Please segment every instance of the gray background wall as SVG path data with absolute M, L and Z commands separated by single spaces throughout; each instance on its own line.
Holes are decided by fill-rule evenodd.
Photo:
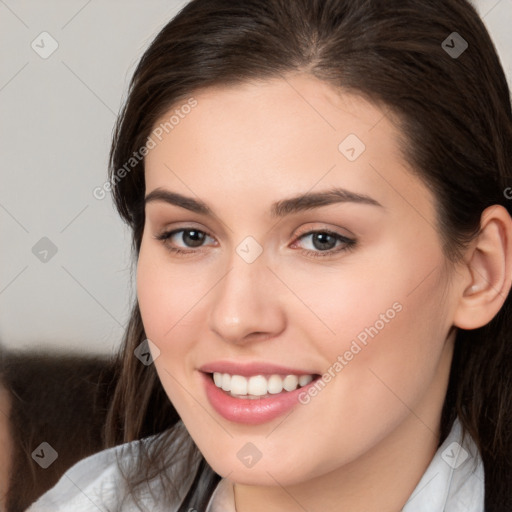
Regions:
M 0 139 L 1 143 L 0 206 L 0 343 L 9 348 L 60 350 L 109 354 L 118 347 L 128 318 L 129 307 L 135 294 L 132 272 L 129 232 L 118 217 L 108 194 L 102 201 L 93 197 L 93 190 L 105 182 L 111 131 L 133 70 L 144 50 L 159 30 L 187 1 L 32 0 L 28 1 L 0 0 Z M 479 0 L 474 2 L 492 35 L 509 79 L 512 84 L 512 0 Z

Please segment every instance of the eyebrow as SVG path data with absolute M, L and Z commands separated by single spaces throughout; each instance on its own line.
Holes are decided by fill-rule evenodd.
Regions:
M 342 188 L 333 188 L 322 192 L 306 193 L 272 203 L 270 213 L 272 218 L 282 217 L 303 211 L 338 203 L 355 203 L 380 207 L 384 208 L 381 203 L 369 196 L 352 192 Z M 213 212 L 203 201 L 161 188 L 156 188 L 146 196 L 144 202 L 146 206 L 149 202 L 159 201 L 178 206 L 196 213 L 208 216 L 213 216 Z

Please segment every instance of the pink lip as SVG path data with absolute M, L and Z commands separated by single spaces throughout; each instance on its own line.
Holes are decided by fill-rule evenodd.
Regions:
M 227 361 L 218 361 L 201 366 L 199 370 L 205 373 L 212 373 L 216 372 L 249 377 L 256 375 L 262 375 L 269 376 L 274 374 L 283 375 L 314 375 L 318 373 L 307 370 L 299 370 L 269 363 L 261 362 L 253 362 L 244 364 Z
M 213 381 L 212 376 L 208 373 L 201 373 L 206 393 L 207 398 L 214 410 L 220 415 L 229 421 L 251 425 L 256 425 L 268 422 L 288 412 L 299 403 L 299 395 L 307 391 L 308 387 L 314 385 L 318 379 L 315 379 L 307 385 L 290 392 L 284 392 L 265 398 L 258 399 L 236 398 L 216 386 Z M 285 374 L 293 374 L 286 370 Z M 251 375 L 257 374 L 252 371 Z M 273 371 L 274 374 L 278 372 Z

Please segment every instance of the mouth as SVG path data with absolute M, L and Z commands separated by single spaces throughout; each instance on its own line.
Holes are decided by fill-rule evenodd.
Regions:
M 215 372 L 208 374 L 217 388 L 221 389 L 233 397 L 244 399 L 259 399 L 268 398 L 274 395 L 292 392 L 307 385 L 320 376 L 316 374 L 304 374 L 300 375 L 290 374 L 286 375 L 280 374 L 264 375 L 260 374 L 251 376 L 233 375 L 228 373 Z
M 307 393 L 308 388 L 315 385 L 321 376 L 317 374 L 301 373 L 297 374 L 287 373 L 275 373 L 267 374 L 263 373 L 242 375 L 223 372 L 210 372 L 200 371 L 207 399 L 215 412 L 230 422 L 252 425 L 256 425 L 268 422 L 290 412 L 295 407 L 301 403 L 300 398 L 302 394 Z

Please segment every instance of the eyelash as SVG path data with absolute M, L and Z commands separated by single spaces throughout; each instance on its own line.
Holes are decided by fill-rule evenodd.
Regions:
M 343 242 L 345 245 L 337 249 L 331 249 L 324 251 L 313 251 L 305 249 L 304 248 L 303 253 L 314 258 L 325 258 L 343 252 L 347 252 L 353 249 L 356 244 L 356 240 L 344 236 L 329 230 L 311 230 L 298 236 L 293 243 L 294 243 L 305 237 L 319 233 L 328 235 L 334 237 L 338 241 Z M 186 256 L 195 254 L 203 251 L 194 249 L 188 250 L 184 250 L 180 248 L 170 246 L 167 242 L 172 236 L 178 233 L 190 231 L 195 231 L 202 233 L 211 238 L 213 238 L 208 232 L 191 227 L 178 229 L 161 233 L 153 237 L 162 242 L 166 249 L 175 254 Z

